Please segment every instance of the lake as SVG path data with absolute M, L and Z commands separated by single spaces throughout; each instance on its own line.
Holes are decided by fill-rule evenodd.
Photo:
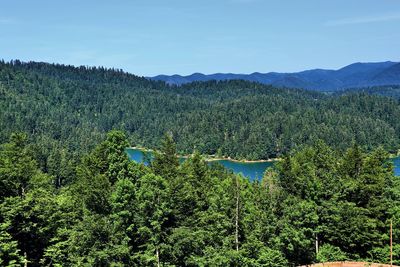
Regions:
M 211 164 L 216 162 L 222 164 L 226 168 L 231 170 L 235 173 L 240 173 L 247 177 L 251 180 L 260 179 L 262 178 L 263 174 L 267 168 L 273 165 L 273 162 L 239 162 L 228 160 L 217 160 L 208 162 Z M 130 159 L 136 162 L 144 162 L 144 155 L 143 151 L 136 149 L 127 149 L 127 152 Z M 398 157 L 393 159 L 394 164 L 395 168 L 395 175 L 400 177 L 400 157 Z M 182 158 L 179 160 L 183 161 L 186 159 Z
M 396 176 L 400 176 L 400 157 L 395 158 L 393 160 L 395 169 L 394 171 Z

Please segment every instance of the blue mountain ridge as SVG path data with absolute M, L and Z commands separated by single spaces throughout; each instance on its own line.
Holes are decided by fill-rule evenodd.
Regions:
M 188 76 L 174 75 L 160 75 L 146 78 L 153 80 L 160 80 L 172 85 L 179 85 L 196 81 L 220 80 L 226 80 L 239 79 L 273 85 L 279 87 L 298 88 L 321 91 L 337 91 L 352 88 L 389 85 L 400 85 L 400 62 L 385 61 L 387 62 L 363 63 L 354 63 L 337 70 L 315 69 L 292 73 L 279 73 L 275 72 L 263 73 L 256 72 L 249 74 L 219 73 L 211 74 L 194 73 Z

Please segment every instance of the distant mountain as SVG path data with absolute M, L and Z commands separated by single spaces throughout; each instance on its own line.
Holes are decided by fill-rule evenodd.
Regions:
M 374 77 L 372 81 L 376 83 L 377 84 L 389 84 L 393 85 L 398 84 L 400 77 L 400 63 L 393 65 L 385 69 Z
M 227 80 L 238 79 L 263 83 L 281 87 L 285 87 L 300 88 L 321 91 L 336 91 L 351 88 L 390 85 L 400 85 L 400 63 L 388 61 L 387 62 L 369 63 L 355 63 L 337 70 L 316 69 L 293 73 L 279 73 L 275 72 L 265 73 L 261 73 L 257 72 L 250 74 L 219 73 L 207 75 L 200 73 L 195 73 L 187 76 L 175 75 L 170 76 L 166 75 L 160 75 L 148 78 L 152 80 L 159 80 L 164 81 L 169 84 L 179 85 L 196 81 L 221 80 Z

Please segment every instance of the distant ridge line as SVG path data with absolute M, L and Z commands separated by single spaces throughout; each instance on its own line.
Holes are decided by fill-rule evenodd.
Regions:
M 219 81 L 236 79 L 257 82 L 264 84 L 268 84 L 279 87 L 297 88 L 321 91 L 337 91 L 352 88 L 377 86 L 392 85 L 400 85 L 400 62 L 384 61 L 386 62 L 365 63 L 357 62 L 336 70 L 324 69 L 314 69 L 291 73 L 286 73 L 270 72 L 266 73 L 254 72 L 250 74 L 219 73 L 211 74 L 194 73 L 186 76 L 182 76 L 177 74 L 171 75 L 159 75 L 152 77 L 146 77 L 149 79 L 163 81 L 171 85 L 180 85 L 197 81 L 204 81 L 215 80 Z

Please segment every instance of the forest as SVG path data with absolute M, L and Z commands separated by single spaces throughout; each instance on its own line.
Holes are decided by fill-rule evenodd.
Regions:
M 360 88 L 356 88 L 344 90 L 338 92 L 334 92 L 335 95 L 341 95 L 360 92 L 374 95 L 378 95 L 390 97 L 398 99 L 400 99 L 400 86 L 374 86 L 372 87 Z
M 387 97 L 389 91 L 396 93 L 395 89 L 382 88 L 386 96 L 377 95 L 366 90 L 346 92 L 332 95 L 294 89 L 281 89 L 266 85 L 241 80 L 196 82 L 179 86 L 170 86 L 162 82 L 151 81 L 119 70 L 96 67 L 78 67 L 32 62 L 26 63 L 15 60 L 10 62 L 0 61 L 0 141 L 5 142 L 11 133 L 18 131 L 28 133 L 38 146 L 43 157 L 56 152 L 66 155 L 53 155 L 54 158 L 71 157 L 77 159 L 103 139 L 109 130 L 118 129 L 125 131 L 132 146 L 139 146 L 152 149 L 159 148 L 159 141 L 166 132 L 172 134 L 179 154 L 189 154 L 196 150 L 202 154 L 251 160 L 279 158 L 286 153 L 305 144 L 312 145 L 319 139 L 335 149 L 343 150 L 355 143 L 368 151 L 379 146 L 390 152 L 396 152 L 400 147 L 400 110 L 399 99 Z
M 400 180 L 394 176 L 389 154 L 397 152 L 400 145 L 400 108 L 395 89 L 385 88 L 383 94 L 377 94 L 378 88 L 329 94 L 288 88 L 284 89 L 241 80 L 196 82 L 179 86 L 171 86 L 126 73 L 121 70 L 14 61 L 8 62 L 0 61 L 0 266 L 263 266 L 280 267 L 339 260 L 357 260 L 385 263 L 389 262 L 389 224 L 393 220 L 394 236 L 394 263 L 400 264 Z M 240 159 L 280 159 L 261 179 L 252 182 L 225 169 L 220 165 L 207 163 L 204 157 L 212 154 Z M 131 145 L 157 149 L 153 160 L 147 165 L 136 163 L 128 159 L 125 149 Z M 191 154 L 185 162 L 178 161 L 178 154 Z
M 175 144 L 170 134 L 162 139 L 160 149 L 149 166 L 133 162 L 128 159 L 125 149 L 129 144 L 126 135 L 120 131 L 110 131 L 100 143 L 69 168 L 56 169 L 58 176 L 51 174 L 42 167 L 36 151 L 37 147 L 25 133 L 13 133 L 0 149 L 0 266 L 118 266 L 296 266 L 300 264 L 341 260 L 361 260 L 385 263 L 389 261 L 389 221 L 394 220 L 394 263 L 400 263 L 400 208 L 400 180 L 393 176 L 393 165 L 387 160 L 388 154 L 380 147 L 368 153 L 355 144 L 343 151 L 334 150 L 321 141 L 286 154 L 280 162 L 266 172 L 262 180 L 253 182 L 241 176 L 229 172 L 219 165 L 208 165 L 199 153 L 195 153 L 183 163 L 179 163 Z

